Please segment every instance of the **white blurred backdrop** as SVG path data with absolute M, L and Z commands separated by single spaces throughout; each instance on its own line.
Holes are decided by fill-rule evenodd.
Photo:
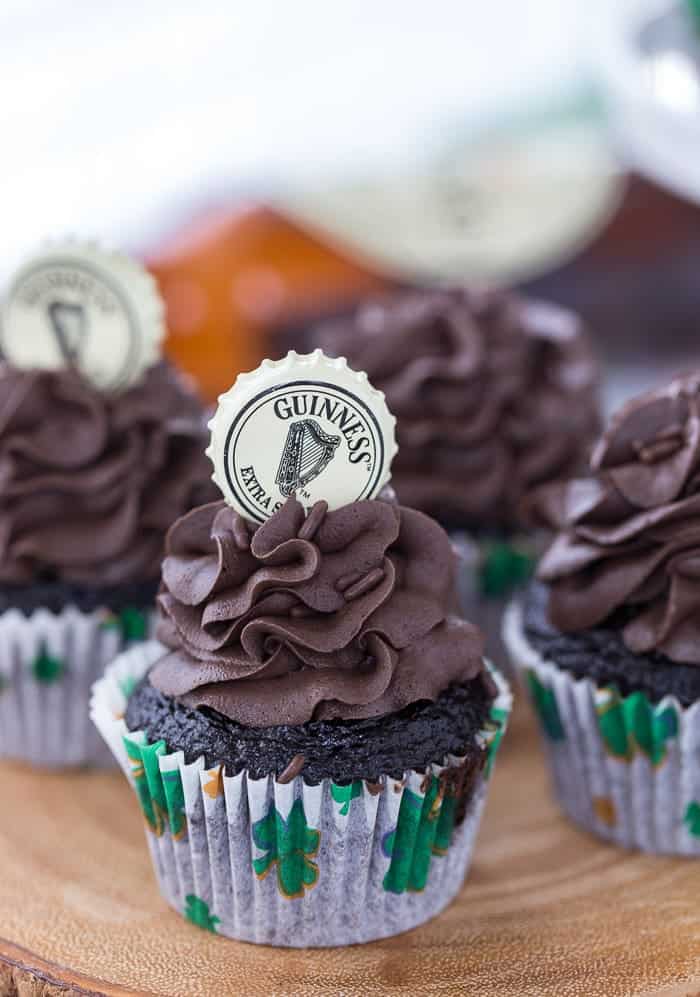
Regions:
M 194 4 L 189 0 L 123 0 L 118 5 L 104 1 L 4 0 L 0 6 L 0 61 L 3 81 L 0 110 L 0 273 L 47 236 L 89 232 L 122 245 L 138 247 L 152 240 L 190 200 L 212 190 L 265 193 L 287 184 L 364 168 L 388 169 L 397 157 L 418 156 L 443 118 L 459 114 L 466 123 L 538 102 L 556 102 L 585 83 L 588 74 L 587 27 L 595 5 L 577 0 L 503 0 L 499 3 L 470 0 L 357 0 L 329 3 L 325 0 L 253 0 Z

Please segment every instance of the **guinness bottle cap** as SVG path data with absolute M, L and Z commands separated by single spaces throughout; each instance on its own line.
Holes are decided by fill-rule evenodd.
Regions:
M 164 331 L 164 307 L 152 275 L 133 260 L 90 243 L 68 241 L 49 245 L 25 262 L 12 277 L 6 290 L 0 311 L 0 353 L 7 362 L 18 368 L 54 369 L 66 366 L 74 367 L 99 389 L 110 392 L 120 391 L 139 381 L 145 370 L 159 359 Z
M 293 494 L 307 507 L 322 499 L 333 509 L 357 500 L 374 498 L 390 478 L 390 466 L 396 450 L 394 417 L 389 413 L 383 394 L 369 384 L 366 374 L 350 370 L 344 358 L 330 359 L 319 350 L 304 356 L 291 351 L 282 361 L 265 360 L 256 371 L 239 375 L 233 387 L 219 398 L 218 409 L 209 425 L 212 433 L 211 444 L 207 452 L 214 465 L 214 478 L 228 503 L 248 519 L 263 522 Z

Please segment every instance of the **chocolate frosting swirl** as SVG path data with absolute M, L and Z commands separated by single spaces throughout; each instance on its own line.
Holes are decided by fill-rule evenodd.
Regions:
M 523 495 L 535 485 L 575 472 L 584 465 L 587 450 L 599 429 L 596 392 L 597 370 L 586 334 L 576 316 L 554 306 L 500 292 L 478 293 L 456 289 L 406 294 L 390 301 L 364 306 L 353 319 L 328 323 L 313 334 L 314 343 L 330 355 L 345 355 L 353 368 L 365 371 L 373 385 L 385 393 L 390 410 L 396 416 L 399 451 L 392 468 L 392 481 L 401 502 L 436 516 L 444 525 L 510 530 L 518 526 L 518 508 Z
M 112 585 L 158 578 L 166 531 L 172 522 L 195 503 L 211 495 L 211 467 L 203 452 L 207 435 L 201 403 L 167 364 L 159 364 L 148 371 L 141 383 L 118 395 L 102 394 L 71 370 L 49 371 L 21 370 L 8 366 L 0 367 L 0 584 L 22 584 L 56 580 L 92 585 Z
M 476 628 L 450 613 L 454 595 L 454 557 L 448 537 L 438 525 L 419 512 L 382 500 L 359 501 L 330 512 L 318 502 L 308 514 L 293 496 L 261 526 L 254 528 L 222 501 L 196 509 L 177 522 L 169 532 L 159 605 L 163 616 L 158 635 L 170 651 L 149 673 L 153 687 L 193 707 L 206 706 L 242 724 L 261 727 L 337 718 L 367 718 L 386 714 L 422 700 L 434 700 L 451 682 L 466 682 L 482 674 L 482 637 Z
M 591 459 L 592 476 L 540 489 L 528 501 L 532 518 L 560 531 L 540 564 L 538 576 L 550 585 L 549 616 L 553 625 L 565 633 L 593 628 L 617 613 L 622 617 L 622 636 L 627 647 L 637 655 L 657 651 L 674 661 L 700 666 L 700 373 L 678 378 L 665 387 L 633 399 L 619 411 L 597 445 Z

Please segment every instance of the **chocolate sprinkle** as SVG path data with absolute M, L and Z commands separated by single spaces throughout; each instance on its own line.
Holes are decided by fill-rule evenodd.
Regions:
M 328 507 L 326 500 L 319 500 L 313 506 L 306 519 L 300 528 L 297 535 L 299 539 L 306 540 L 312 540 L 325 517 Z
M 278 784 L 287 784 L 293 781 L 296 776 L 300 774 L 304 767 L 305 762 L 305 758 L 303 754 L 296 754 L 276 780 Z
M 376 567 L 370 571 L 346 589 L 343 594 L 346 601 L 350 601 L 359 597 L 377 586 L 383 580 L 385 573 L 382 568 Z
M 245 520 L 239 514 L 234 514 L 232 522 L 232 532 L 235 545 L 239 550 L 244 551 L 250 549 L 250 535 Z
M 362 573 L 357 571 L 353 571 L 341 576 L 336 580 L 335 587 L 338 591 L 342 593 L 356 582 L 362 578 Z

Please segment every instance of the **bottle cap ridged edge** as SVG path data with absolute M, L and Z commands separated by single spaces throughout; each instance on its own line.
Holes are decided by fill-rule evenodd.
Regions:
M 365 372 L 352 370 L 344 357 L 330 358 L 318 349 L 309 354 L 300 354 L 292 350 L 280 360 L 264 360 L 257 369 L 239 374 L 231 388 L 219 396 L 217 410 L 208 425 L 211 432 L 211 442 L 206 452 L 213 465 L 212 478 L 221 490 L 227 502 L 248 518 L 258 518 L 261 522 L 263 517 L 251 517 L 249 510 L 241 508 L 232 492 L 226 471 L 229 439 L 232 425 L 245 407 L 265 393 L 299 381 L 307 382 L 331 383 L 354 393 L 372 412 L 382 438 L 382 466 L 378 469 L 377 480 L 369 497 L 375 497 L 391 479 L 391 464 L 397 451 L 395 434 L 396 420 L 387 407 L 384 393 L 372 386 Z M 353 488 L 349 486 L 347 502 L 354 501 Z
M 87 240 L 69 236 L 59 239 L 47 240 L 33 253 L 26 256 L 6 279 L 0 306 L 0 348 L 5 341 L 2 331 L 7 319 L 7 312 L 15 289 L 29 272 L 54 263 L 88 263 L 95 271 L 104 273 L 109 280 L 118 286 L 122 296 L 128 303 L 138 332 L 135 357 L 128 378 L 100 386 L 109 390 L 122 390 L 139 381 L 145 371 L 161 359 L 166 330 L 164 302 L 154 277 L 142 264 L 132 257 L 97 240 Z M 6 356 L 8 362 L 13 363 L 13 356 Z

